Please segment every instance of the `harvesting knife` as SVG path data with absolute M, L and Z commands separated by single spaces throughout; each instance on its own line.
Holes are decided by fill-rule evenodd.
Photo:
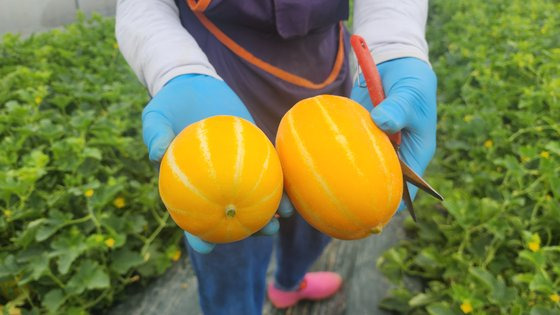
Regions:
M 365 41 L 360 35 L 352 35 L 350 41 L 357 58 L 359 66 L 363 74 L 369 94 L 371 100 L 374 107 L 383 101 L 385 97 L 379 73 Z M 443 197 L 424 180 L 417 174 L 404 162 L 399 153 L 399 148 L 401 141 L 401 131 L 393 134 L 387 134 L 398 156 L 403 175 L 403 197 L 405 204 L 415 222 L 416 218 L 411 197 L 408 189 L 407 182 L 408 182 L 423 190 L 439 200 L 443 202 Z

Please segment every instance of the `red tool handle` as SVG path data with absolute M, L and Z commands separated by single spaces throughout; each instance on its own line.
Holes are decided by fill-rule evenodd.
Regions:
M 365 41 L 360 35 L 351 35 L 350 41 L 365 79 L 370 98 L 374 107 L 383 101 L 385 97 L 381 80 L 379 73 Z M 401 133 L 399 132 L 392 134 L 387 134 L 393 144 L 400 145 L 401 141 Z

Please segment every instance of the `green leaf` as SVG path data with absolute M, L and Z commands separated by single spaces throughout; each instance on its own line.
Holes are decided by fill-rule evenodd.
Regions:
M 85 308 L 77 306 L 75 306 L 67 309 L 65 313 L 67 313 L 64 315 L 88 315 L 89 313 Z
M 551 141 L 546 144 L 545 147 L 547 150 L 552 152 L 560 156 L 560 142 L 556 141 Z
M 533 278 L 529 285 L 530 290 L 549 294 L 554 292 L 555 291 L 555 287 L 553 282 L 552 282 L 548 276 L 547 276 L 542 272 L 537 272 Z
M 447 303 L 436 303 L 438 304 L 433 304 L 429 305 L 426 309 L 430 315 L 460 315 L 461 313 L 457 311 L 452 309 Z
M 74 295 L 82 294 L 86 290 L 101 289 L 109 287 L 110 283 L 109 277 L 105 270 L 96 262 L 89 259 L 85 259 L 80 265 L 77 271 L 68 282 L 67 287 L 68 292 Z
M 428 293 L 420 293 L 418 294 L 408 301 L 409 306 L 414 307 L 424 306 L 425 305 L 433 302 L 437 300 L 437 297 L 434 296 Z
M 512 279 L 514 283 L 522 283 L 527 284 L 531 283 L 534 277 L 534 274 L 532 273 L 522 273 L 515 275 Z
M 101 160 L 102 158 L 102 153 L 99 149 L 90 147 L 86 147 L 83 152 L 83 153 L 85 157 L 89 157 L 97 160 Z
M 470 273 L 486 285 L 490 290 L 489 300 L 493 303 L 500 306 L 508 305 L 517 298 L 517 293 L 515 289 L 507 287 L 502 279 L 497 279 L 489 272 L 483 269 L 474 267 L 469 269 Z
M 58 265 L 58 269 L 61 274 L 66 274 L 69 270 L 73 261 L 88 249 L 88 245 L 85 238 L 77 229 L 75 233 L 69 232 L 63 234 L 56 238 L 51 244 L 53 250 L 52 255 L 59 258 L 57 261 Z
M 111 269 L 115 271 L 120 274 L 125 274 L 131 268 L 141 265 L 144 261 L 144 260 L 140 253 L 131 251 L 129 248 L 123 248 L 116 251 L 111 255 L 112 257 Z
M 48 224 L 48 223 L 44 225 L 40 227 L 39 227 L 35 235 L 35 240 L 39 242 L 46 240 L 48 238 L 59 230 L 63 225 L 63 224 L 58 225 Z
M 33 220 L 28 223 L 26 228 L 20 233 L 18 234 L 14 240 L 14 243 L 21 247 L 26 248 L 33 242 L 36 240 L 36 232 L 46 219 L 44 218 L 38 218 L 40 219 Z
M 379 307 L 381 309 L 400 312 L 401 313 L 405 313 L 411 308 L 408 306 L 408 302 L 411 298 L 411 294 L 408 290 L 401 288 L 395 288 L 390 291 L 390 296 L 387 297 L 381 300 Z
M 380 257 L 378 259 L 376 263 L 377 267 L 388 279 L 394 283 L 398 282 L 402 278 L 404 259 L 407 252 L 403 249 L 398 249 L 394 248 L 387 251 Z
M 55 233 L 66 224 L 66 222 L 72 219 L 72 213 L 64 213 L 58 210 L 54 209 L 54 210 L 49 211 L 49 215 L 47 219 L 42 222 L 36 233 L 35 238 L 38 242 L 42 242 L 51 236 Z
M 63 291 L 60 289 L 54 289 L 47 292 L 43 298 L 42 303 L 42 304 L 49 312 L 50 313 L 55 313 L 64 302 L 65 298 Z
M 544 268 L 546 263 L 546 259 L 542 251 L 532 252 L 533 251 L 523 250 L 519 253 L 519 257 L 531 263 L 532 263 L 532 265 L 538 269 L 540 269 Z
M 18 265 L 15 256 L 11 254 L 9 254 L 5 256 L 0 256 L 0 269 L 0 278 L 15 276 L 19 271 L 22 268 L 21 265 Z
M 435 247 L 431 246 L 422 249 L 414 259 L 415 263 L 422 268 L 428 271 L 437 271 L 437 268 L 442 266 L 444 262 L 443 258 L 440 251 L 438 251 Z
M 469 273 L 471 274 L 485 285 L 486 285 L 487 288 L 491 289 L 495 287 L 497 282 L 493 275 L 489 272 L 485 270 L 480 268 L 473 267 L 469 269 Z
M 556 309 L 552 309 L 544 306 L 537 305 L 537 306 L 532 307 L 530 311 L 530 315 L 558 315 L 560 314 L 560 310 Z
M 33 280 L 38 280 L 49 271 L 49 267 L 50 259 L 47 252 L 43 249 L 39 247 L 34 247 L 24 251 L 20 252 L 20 254 L 17 258 L 18 263 L 25 263 L 25 267 L 27 274 L 18 284 L 25 284 Z

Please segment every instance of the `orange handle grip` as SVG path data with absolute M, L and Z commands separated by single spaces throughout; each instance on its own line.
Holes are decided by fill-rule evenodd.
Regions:
M 365 40 L 360 35 L 351 35 L 350 42 L 356 55 L 358 62 L 363 74 L 369 94 L 371 100 L 374 107 L 381 103 L 385 98 L 385 96 L 380 76 Z M 388 134 L 389 137 L 392 143 L 398 146 L 401 142 L 401 133 L 399 132 L 392 134 Z

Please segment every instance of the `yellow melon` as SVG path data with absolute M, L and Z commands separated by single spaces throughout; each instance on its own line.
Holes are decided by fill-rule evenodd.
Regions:
M 209 242 L 222 243 L 237 241 L 247 237 L 264 227 L 274 215 L 280 202 L 283 190 L 283 176 L 278 156 L 272 144 L 261 130 L 251 123 L 238 117 L 228 116 L 214 116 L 189 125 L 180 132 L 168 148 L 161 162 L 159 177 L 159 190 L 162 200 L 174 221 L 184 230 Z
M 324 233 L 338 239 L 358 239 L 380 231 L 387 224 L 398 208 L 402 195 L 402 174 L 397 155 L 388 137 L 373 123 L 368 111 L 357 103 L 348 98 L 329 95 L 322 95 L 300 101 L 285 114 L 280 123 L 276 139 L 276 144 L 284 174 L 285 189 L 296 209 L 308 223 Z

